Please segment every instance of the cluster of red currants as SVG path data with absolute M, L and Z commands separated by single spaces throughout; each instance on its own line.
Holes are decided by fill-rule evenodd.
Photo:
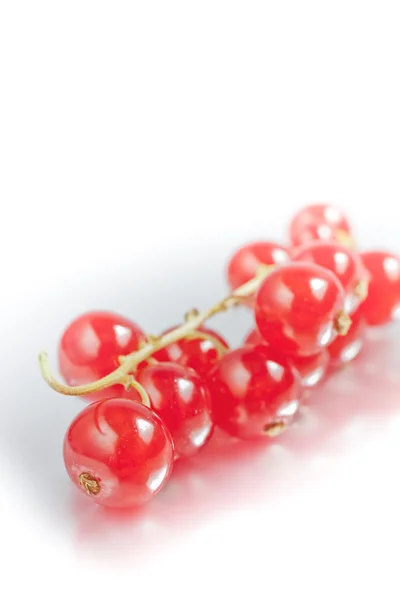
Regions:
M 185 324 L 169 330 L 159 337 L 148 336 L 132 321 L 111 313 L 91 312 L 76 319 L 64 332 L 59 346 L 59 369 L 68 386 L 57 384 L 43 366 L 42 371 L 49 384 L 62 393 L 83 394 L 92 401 L 72 422 L 65 437 L 64 456 L 68 474 L 77 487 L 95 501 L 106 506 L 125 507 L 143 503 L 160 491 L 168 479 L 175 461 L 195 454 L 209 441 L 215 426 L 238 438 L 249 440 L 281 433 L 293 419 L 303 399 L 304 391 L 322 380 L 329 366 L 343 364 L 355 358 L 361 349 L 366 326 L 380 325 L 400 316 L 400 259 L 386 252 L 355 252 L 349 222 L 335 206 L 314 204 L 300 211 L 290 224 L 290 246 L 286 247 L 272 242 L 258 242 L 241 247 L 230 260 L 227 272 L 232 294 L 202 315 L 196 311 L 188 313 Z M 202 322 L 214 314 L 236 304 L 245 304 L 254 312 L 255 326 L 239 348 L 233 349 L 215 332 L 203 327 Z

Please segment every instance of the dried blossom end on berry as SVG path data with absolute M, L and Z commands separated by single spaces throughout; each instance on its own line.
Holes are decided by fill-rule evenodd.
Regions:
M 338 314 L 335 320 L 334 328 L 337 333 L 341 336 L 345 336 L 348 332 L 351 326 L 352 322 L 351 318 L 345 311 L 341 310 Z
M 90 496 L 94 496 L 100 493 L 101 489 L 100 483 L 99 483 L 98 479 L 89 473 L 81 473 L 78 478 L 79 479 L 79 483 L 85 492 Z
M 284 432 L 287 427 L 287 424 L 283 421 L 278 421 L 265 426 L 264 431 L 267 436 L 273 438 L 271 437 L 276 437 L 280 435 Z

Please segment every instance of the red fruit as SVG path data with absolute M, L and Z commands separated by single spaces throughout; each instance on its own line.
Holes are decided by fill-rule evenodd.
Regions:
M 267 345 L 267 344 L 257 329 L 252 329 L 247 335 L 244 339 L 243 343 L 246 345 L 258 345 L 260 344 Z
M 351 361 L 358 356 L 364 344 L 366 329 L 365 322 L 361 314 L 361 307 L 356 313 L 352 315 L 352 323 L 346 335 L 337 337 L 327 350 L 333 365 L 339 365 L 347 363 Z
M 349 325 L 349 318 L 344 312 L 344 291 L 338 279 L 328 270 L 313 264 L 296 262 L 276 269 L 267 275 L 261 284 L 255 299 L 255 314 L 257 326 L 262 336 L 267 343 L 284 354 L 307 356 L 316 354 L 333 341 L 336 333 L 344 333 Z
M 169 433 L 159 417 L 144 405 L 125 398 L 115 398 L 95 402 L 87 406 L 74 420 L 67 431 L 64 443 L 64 460 L 70 478 L 81 491 L 87 494 L 97 503 L 111 507 L 130 507 L 146 502 L 162 489 L 170 474 L 173 463 L 173 444 Z
M 315 355 L 301 357 L 295 355 L 287 357 L 287 360 L 293 369 L 295 369 L 298 374 L 303 387 L 312 387 L 319 383 L 326 373 L 329 361 L 329 355 L 326 349 L 325 349 Z M 267 345 L 267 344 L 258 331 L 254 328 L 245 338 L 244 343 L 248 345 Z
M 281 432 L 291 420 L 298 408 L 301 391 L 299 382 L 287 363 L 272 348 L 261 346 L 247 346 L 231 351 L 221 358 L 209 375 L 208 382 L 213 404 L 215 424 L 233 436 L 244 439 L 254 439 L 276 434 Z
M 229 261 L 227 272 L 228 281 L 231 289 L 236 289 L 257 275 L 258 270 L 260 266 L 273 265 L 281 265 L 290 261 L 290 257 L 288 249 L 278 244 L 271 242 L 257 242 L 245 245 L 238 249 Z
M 144 334 L 136 324 L 126 318 L 112 313 L 100 311 L 94 311 L 80 316 L 69 325 L 62 336 L 59 347 L 59 370 L 68 385 L 73 386 L 90 383 L 109 374 L 119 366 L 118 357 L 136 351 L 141 341 L 145 339 Z M 115 385 L 106 389 L 86 395 L 85 398 L 98 400 L 115 396 L 133 398 L 137 398 L 137 394 L 134 390 L 126 392 L 122 385 Z
M 192 369 L 171 363 L 161 363 L 156 365 L 149 366 L 139 372 L 137 379 L 147 392 L 149 396 L 152 408 L 160 417 L 168 428 L 173 440 L 176 457 L 190 456 L 194 454 L 208 441 L 211 436 L 213 428 L 212 409 L 209 391 L 202 378 Z
M 346 294 L 345 308 L 348 313 L 353 313 L 365 298 L 367 294 L 368 278 L 366 271 L 359 256 L 348 248 L 337 242 L 331 241 L 313 241 L 301 247 L 294 252 L 293 261 L 310 262 L 319 265 L 334 273 L 342 285 Z
M 290 224 L 289 234 L 293 246 L 299 246 L 308 243 L 313 240 L 335 240 L 347 245 L 351 245 L 351 231 L 349 223 L 341 211 L 336 206 L 325 204 L 318 204 L 305 207 L 296 214 Z
M 317 354 L 309 356 L 294 356 L 289 359 L 289 364 L 295 369 L 299 376 L 302 386 L 306 388 L 311 388 L 318 384 L 324 377 L 327 371 L 329 360 L 329 354 L 327 349 L 324 349 Z
M 216 338 L 222 346 L 228 349 L 229 347 L 226 341 L 220 335 L 213 331 L 204 327 L 200 327 L 198 331 L 212 337 L 209 339 L 200 338 L 196 339 L 182 339 L 169 345 L 155 353 L 152 357 L 161 362 L 173 362 L 193 369 L 199 374 L 203 376 L 207 374 L 217 361 L 219 357 L 218 347 L 211 338 Z M 163 333 L 171 332 L 172 328 Z
M 381 251 L 363 252 L 360 257 L 369 274 L 370 279 L 367 299 L 361 306 L 360 310 L 366 321 L 370 325 L 380 325 L 392 320 L 396 320 L 400 318 L 400 258 L 393 254 Z

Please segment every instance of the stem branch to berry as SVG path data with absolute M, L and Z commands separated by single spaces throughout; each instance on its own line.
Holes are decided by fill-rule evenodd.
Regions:
M 52 373 L 49 362 L 47 352 L 39 353 L 39 360 L 42 376 L 51 388 L 64 395 L 79 396 L 102 390 L 115 384 L 130 385 L 136 388 L 143 398 L 142 394 L 131 374 L 135 372 L 137 365 L 151 357 L 153 353 L 185 337 L 193 338 L 193 333 L 207 320 L 215 315 L 241 303 L 243 299 L 253 294 L 258 288 L 263 279 L 275 267 L 266 265 L 260 269 L 256 277 L 250 280 L 238 288 L 230 295 L 200 314 L 197 310 L 189 311 L 183 324 L 159 337 L 149 336 L 149 342 L 136 351 L 126 356 L 120 366 L 108 375 L 94 382 L 78 386 L 68 386 L 59 382 Z M 143 401 L 146 405 L 146 397 Z
M 218 354 L 218 357 L 222 357 L 227 351 L 227 347 L 222 343 L 220 341 L 217 337 L 211 334 L 204 332 L 196 330 L 187 334 L 185 337 L 186 340 L 197 340 L 195 339 L 202 340 L 211 341 L 216 350 Z

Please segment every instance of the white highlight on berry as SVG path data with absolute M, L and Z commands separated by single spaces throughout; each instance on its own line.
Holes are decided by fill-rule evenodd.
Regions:
M 350 293 L 346 295 L 344 306 L 344 310 L 347 314 L 351 314 L 355 312 L 355 311 L 358 307 L 360 303 L 360 299 L 354 293 Z
M 320 239 L 327 240 L 331 238 L 331 229 L 328 225 L 324 224 L 322 225 L 320 225 L 317 229 L 318 236 Z
M 99 338 L 94 330 L 91 326 L 85 326 L 82 331 L 79 345 L 88 357 L 95 358 L 97 357 L 100 346 L 100 342 Z
M 282 305 L 288 306 L 292 305 L 295 298 L 293 291 L 282 282 L 279 282 L 276 288 L 275 293 L 276 301 Z
M 151 473 L 146 483 L 147 486 L 150 490 L 155 491 L 161 486 L 167 474 L 168 470 L 168 466 L 165 466 Z
M 290 402 L 284 405 L 278 410 L 277 415 L 279 417 L 291 417 L 296 413 L 298 409 L 300 404 L 298 400 L 295 399 Z
M 136 421 L 138 429 L 138 434 L 144 443 L 149 444 L 150 444 L 154 434 L 154 425 L 151 423 L 143 419 L 139 418 Z
M 180 396 L 185 403 L 189 403 L 192 399 L 194 389 L 194 385 L 192 381 L 186 379 L 180 378 L 177 381 L 177 385 L 179 392 Z
M 278 265 L 281 264 L 285 264 L 289 262 L 290 262 L 290 258 L 288 254 L 285 250 L 278 248 L 274 248 L 271 253 L 272 257 L 273 263 Z
M 334 252 L 334 260 L 337 271 L 339 274 L 343 274 L 347 269 L 349 264 L 349 259 L 348 255 L 343 252 Z
M 389 279 L 393 281 L 397 281 L 400 277 L 400 264 L 399 260 L 394 257 L 386 257 L 383 262 L 383 268 Z
M 322 378 L 325 372 L 325 368 L 321 366 L 320 366 L 311 373 L 307 375 L 301 379 L 302 385 L 305 387 L 312 387 L 316 385 Z
M 325 328 L 322 329 L 318 337 L 318 341 L 320 346 L 323 347 L 327 346 L 332 340 L 334 335 L 333 325 L 332 323 L 328 323 Z
M 393 309 L 391 315 L 392 319 L 397 321 L 400 320 L 400 304 L 397 304 Z
M 117 324 L 113 326 L 113 327 L 116 337 L 119 343 L 122 347 L 127 345 L 131 339 L 132 335 L 132 330 L 122 325 Z
M 250 380 L 251 376 L 250 372 L 245 368 L 245 366 L 239 363 L 236 368 L 232 370 L 231 379 L 231 387 L 234 391 L 235 395 L 241 395 L 245 394 Z
M 200 447 L 203 445 L 209 434 L 212 426 L 211 423 L 207 423 L 202 427 L 196 430 L 193 430 L 190 434 L 190 439 L 192 443 L 195 447 Z
M 179 348 L 178 344 L 171 344 L 170 348 L 168 348 L 168 352 L 170 359 L 174 362 L 178 361 L 180 358 L 182 353 L 180 348 Z
M 362 347 L 363 344 L 361 339 L 360 339 L 353 341 L 350 345 L 343 349 L 340 355 L 341 362 L 345 363 L 349 362 L 355 358 L 359 353 L 361 351 Z
M 326 293 L 328 286 L 328 282 L 320 278 L 315 277 L 317 278 L 312 278 L 310 281 L 310 286 L 314 296 L 315 297 L 320 301 L 323 299 Z
M 214 349 L 214 346 L 212 341 L 207 339 L 203 340 L 202 340 L 200 344 L 200 348 L 202 351 L 203 352 L 207 352 Z
M 284 367 L 281 365 L 273 361 L 269 360 L 267 361 L 266 362 L 266 366 L 268 371 L 271 376 L 275 381 L 280 382 L 282 379 L 284 372 Z
M 326 221 L 331 224 L 336 225 L 341 221 L 342 217 L 342 215 L 340 211 L 337 207 L 333 206 L 329 206 L 325 208 L 324 215 Z

